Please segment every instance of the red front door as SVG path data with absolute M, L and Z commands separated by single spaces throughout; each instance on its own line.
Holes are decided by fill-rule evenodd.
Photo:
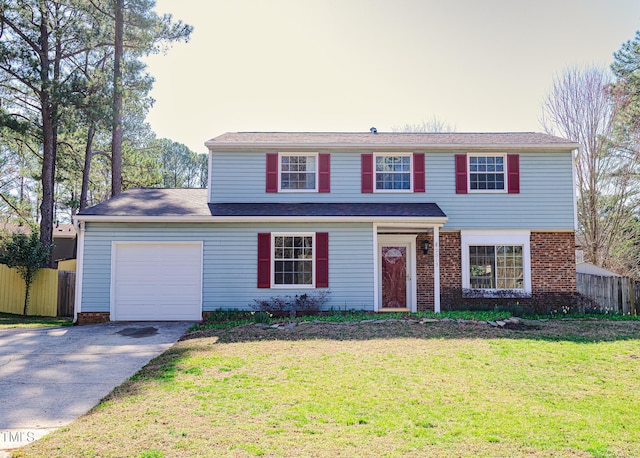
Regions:
M 408 246 L 389 246 L 383 245 L 381 248 L 381 261 L 382 299 L 381 308 L 407 308 L 407 262 Z

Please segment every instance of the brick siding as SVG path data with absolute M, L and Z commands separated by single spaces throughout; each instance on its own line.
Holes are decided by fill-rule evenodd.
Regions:
M 94 324 L 106 322 L 110 321 L 110 312 L 80 312 L 77 316 L 77 324 L 80 325 Z

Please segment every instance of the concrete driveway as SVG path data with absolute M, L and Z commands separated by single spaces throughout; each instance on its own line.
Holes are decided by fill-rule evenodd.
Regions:
M 184 322 L 122 322 L 70 327 L 0 330 L 0 450 L 19 447 L 38 439 L 51 431 L 69 423 L 88 411 L 115 388 L 137 372 L 152 359 L 172 346 L 193 323 Z

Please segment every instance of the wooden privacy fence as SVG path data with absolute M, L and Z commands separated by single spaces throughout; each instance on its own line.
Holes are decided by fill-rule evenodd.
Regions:
M 66 271 L 60 270 L 58 273 L 58 279 L 57 314 L 59 316 L 70 317 L 74 315 L 75 284 L 76 272 L 72 271 Z
M 39 269 L 31 286 L 28 310 L 28 315 L 53 316 L 73 316 L 74 310 L 75 286 L 75 272 L 71 271 L 51 269 Z M 0 263 L 0 312 L 15 314 L 22 314 L 24 305 L 25 289 L 24 281 L 16 270 Z
M 607 311 L 611 313 L 636 314 L 636 308 L 635 303 L 637 295 L 635 282 L 631 278 L 625 277 L 603 276 L 581 273 L 577 273 L 577 291 L 595 301 L 600 311 Z

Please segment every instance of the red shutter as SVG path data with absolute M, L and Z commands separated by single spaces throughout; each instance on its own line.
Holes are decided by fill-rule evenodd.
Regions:
M 328 267 L 329 269 L 328 260 L 329 251 L 328 244 L 328 232 L 317 232 L 315 241 L 316 243 L 315 251 L 316 263 L 316 288 L 325 288 L 329 286 Z
M 319 184 L 318 189 L 320 193 L 330 193 L 330 154 L 319 154 Z
M 468 192 L 467 185 L 467 158 L 466 154 L 455 154 L 455 176 L 456 194 L 465 194 Z
M 507 157 L 508 184 L 508 193 L 520 193 L 519 161 L 519 154 L 508 154 Z
M 424 153 L 414 153 L 413 156 L 413 181 L 414 179 L 413 188 L 413 192 L 425 192 L 425 157 Z
M 373 154 L 361 154 L 361 171 L 362 193 L 372 193 L 374 184 Z
M 278 193 L 278 153 L 268 153 L 266 156 L 266 193 Z
M 258 233 L 258 271 L 257 275 L 258 279 L 258 288 L 270 288 L 271 284 L 271 261 L 270 257 L 271 253 L 271 233 Z

